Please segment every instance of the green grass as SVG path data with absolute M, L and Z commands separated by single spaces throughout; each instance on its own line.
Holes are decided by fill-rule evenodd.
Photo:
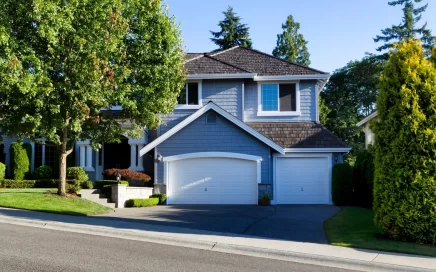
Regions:
M 380 233 L 379 229 L 373 223 L 374 214 L 372 210 L 368 209 L 352 207 L 344 207 L 341 212 L 329 219 L 324 224 L 324 230 L 331 245 L 348 247 L 369 249 L 392 252 L 432 256 L 436 256 L 436 246 L 431 246 L 409 243 L 377 238 L 377 234 Z
M 36 211 L 65 214 L 86 216 L 87 215 L 92 215 L 105 213 L 113 211 L 112 209 L 90 201 L 73 196 L 63 197 L 56 195 L 56 190 L 46 189 L 0 189 L 0 207 L 4 207 Z

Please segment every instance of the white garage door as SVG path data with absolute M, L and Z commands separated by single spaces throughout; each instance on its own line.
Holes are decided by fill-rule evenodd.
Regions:
M 258 189 L 257 180 L 257 165 L 256 161 L 226 158 L 202 158 L 200 159 L 186 159 L 174 161 L 168 163 L 168 187 L 169 191 L 168 200 L 168 204 L 257 204 L 257 193 Z
M 276 165 L 276 187 L 277 204 L 329 204 L 329 180 L 328 161 L 327 157 L 302 158 L 300 157 L 287 157 L 283 158 L 277 158 Z

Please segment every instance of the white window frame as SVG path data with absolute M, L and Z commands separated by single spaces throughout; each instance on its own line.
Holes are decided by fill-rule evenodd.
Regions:
M 198 104 L 196 105 L 180 104 L 176 105 L 175 109 L 198 109 L 202 107 L 202 81 L 186 81 L 185 85 L 186 91 L 186 103 L 188 103 L 188 92 L 189 92 L 188 88 L 188 84 L 191 83 L 197 83 L 198 85 Z
M 299 116 L 301 115 L 300 106 L 300 92 L 299 81 L 281 81 L 277 82 L 266 82 L 258 83 L 258 109 L 257 116 Z M 296 86 L 296 111 L 280 111 L 280 84 L 295 84 Z M 278 110 L 276 111 L 263 111 L 262 108 L 262 85 L 277 85 L 278 99 Z

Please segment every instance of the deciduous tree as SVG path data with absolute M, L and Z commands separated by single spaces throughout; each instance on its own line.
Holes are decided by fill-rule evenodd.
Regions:
M 137 137 L 145 127 L 154 127 L 159 124 L 161 115 L 172 111 L 184 80 L 183 55 L 179 29 L 159 0 L 79 0 L 57 1 L 35 0 L 0 0 L 0 7 L 0 129 L 6 134 L 33 139 L 42 138 L 58 147 L 59 155 L 59 195 L 65 195 L 66 165 L 68 155 L 72 152 L 74 143 L 78 139 L 90 139 L 92 146 L 97 149 L 103 142 L 118 141 L 121 134 Z M 104 112 L 115 105 L 122 106 L 121 121 Z

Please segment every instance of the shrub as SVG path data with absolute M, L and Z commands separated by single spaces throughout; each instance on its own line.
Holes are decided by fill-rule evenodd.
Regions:
M 67 179 L 76 180 L 80 183 L 85 181 L 89 180 L 89 178 L 86 172 L 83 168 L 79 167 L 69 167 L 68 166 L 66 175 Z
M 157 205 L 159 203 L 159 199 L 157 198 L 151 198 L 147 199 L 130 199 L 126 202 L 126 206 L 129 207 L 148 207 Z
M 52 175 L 52 170 L 50 166 L 41 166 L 37 168 L 36 168 L 34 172 L 34 178 L 38 180 L 41 179 L 49 179 Z
M 54 179 L 39 179 L 41 180 L 37 180 L 35 184 L 35 188 L 57 188 L 58 186 L 58 180 Z
M 364 150 L 357 153 L 355 164 L 353 168 L 353 201 L 355 205 L 367 208 L 372 208 L 373 198 L 373 187 L 374 169 L 373 156 L 371 153 L 371 145 L 368 150 Z
M 93 189 L 94 187 L 94 183 L 90 180 L 86 180 L 88 181 L 83 181 L 81 184 L 81 188 L 86 189 Z
M 35 186 L 36 181 L 34 180 L 20 180 L 2 179 L 4 180 L 0 180 L 0 188 L 11 188 L 15 189 L 28 188 L 34 188 Z
M 149 181 L 151 180 L 150 176 L 147 175 L 143 173 L 127 169 L 118 169 L 114 168 L 112 169 L 108 169 L 104 170 L 103 175 L 108 176 L 116 178 L 117 173 L 119 173 L 120 174 L 122 179 L 127 180 L 141 180 L 145 182 Z
M 340 163 L 333 166 L 332 181 L 332 199 L 335 205 L 342 206 L 348 205 L 352 204 L 353 189 L 352 180 L 352 167 L 348 164 L 344 163 Z
M 103 185 L 103 187 L 101 189 L 101 193 L 105 195 L 107 199 L 108 198 L 111 198 L 112 194 L 111 191 L 112 193 L 112 186 L 110 185 Z
M 66 183 L 66 192 L 70 194 L 76 194 L 80 191 L 81 187 L 80 184 L 81 184 L 79 180 L 73 179 L 71 180 L 67 180 Z
M 12 178 L 16 180 L 22 180 L 28 175 L 30 163 L 29 161 L 28 154 L 25 148 L 21 142 L 15 142 L 11 144 L 10 149 L 10 161 Z
M 375 173 L 374 178 L 374 200 L 375 222 L 379 227 L 384 235 L 397 240 L 436 244 L 436 168 L 435 159 L 436 125 L 435 103 L 436 99 L 436 65 L 431 63 L 425 56 L 419 41 L 415 40 L 408 40 L 398 44 L 390 54 L 389 59 L 384 66 L 384 71 L 379 84 L 380 93 L 377 99 L 377 121 L 370 123 L 375 135 L 374 146 L 375 151 L 374 156 Z
M 0 180 L 4 179 L 5 177 L 6 168 L 5 164 L 4 164 L 0 162 Z
M 167 198 L 166 194 L 154 194 L 149 197 L 151 198 L 158 198 L 159 200 L 159 205 L 162 205 L 166 203 L 166 196 Z

